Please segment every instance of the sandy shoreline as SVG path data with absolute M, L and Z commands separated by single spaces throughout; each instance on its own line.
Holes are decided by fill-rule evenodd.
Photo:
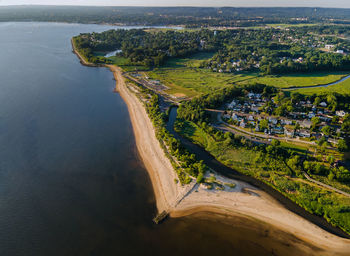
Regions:
M 148 171 L 151 177 L 152 183 L 155 193 L 158 211 L 169 210 L 172 217 L 180 217 L 193 214 L 199 212 L 213 212 L 233 216 L 241 215 L 255 219 L 270 224 L 279 229 L 291 234 L 300 239 L 323 250 L 322 254 L 318 251 L 316 255 L 350 255 L 350 240 L 340 238 L 327 232 L 299 216 L 286 209 L 270 196 L 264 192 L 255 188 L 248 184 L 240 181 L 235 181 L 216 175 L 217 179 L 224 183 L 234 182 L 237 186 L 233 189 L 227 188 L 223 191 L 209 190 L 202 186 L 196 185 L 195 190 L 188 195 L 175 207 L 176 202 L 186 188 L 182 188 L 181 186 L 174 183 L 176 175 L 169 161 L 160 146 L 158 141 L 155 136 L 153 125 L 148 117 L 142 104 L 136 96 L 127 89 L 125 82 L 120 69 L 114 66 L 108 66 L 114 74 L 117 84 L 117 88 L 128 107 L 136 139 L 137 147 Z M 304 247 L 308 254 L 313 255 L 311 248 Z
M 270 225 L 276 229 L 280 230 L 298 239 L 294 241 L 293 245 L 298 247 L 307 255 L 350 255 L 350 240 L 340 238 L 327 232 L 299 216 L 286 209 L 274 199 L 263 191 L 259 190 L 244 182 L 230 180 L 226 178 L 216 175 L 217 179 L 223 182 L 234 182 L 237 186 L 233 188 L 226 187 L 225 191 L 211 190 L 207 189 L 194 183 L 184 187 L 173 182 L 177 177 L 169 160 L 165 155 L 156 138 L 153 125 L 150 120 L 143 105 L 136 96 L 128 89 L 121 71 L 118 67 L 110 65 L 105 65 L 113 72 L 116 82 L 116 88 L 127 105 L 135 137 L 137 148 L 141 157 L 150 176 L 156 199 L 157 208 L 159 212 L 164 210 L 169 211 L 172 217 L 179 217 L 206 212 L 217 213 L 225 217 L 243 216 Z M 80 59 L 82 64 L 92 67 L 91 63 L 87 63 L 74 48 L 73 44 L 73 50 Z M 191 193 L 187 194 L 188 189 L 193 187 Z M 321 250 L 314 250 L 318 248 Z

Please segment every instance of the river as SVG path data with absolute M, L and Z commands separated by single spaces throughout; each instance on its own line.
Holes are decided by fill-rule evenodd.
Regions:
M 115 83 L 111 72 L 104 68 L 83 67 L 72 51 L 70 41 L 72 36 L 85 32 L 98 32 L 113 28 L 109 26 L 46 23 L 0 23 L 0 78 L 0 256 L 111 255 L 225 255 L 234 253 L 238 255 L 286 255 L 278 252 L 281 242 L 266 234 L 273 229 L 250 220 L 237 218 L 229 223 L 220 217 L 202 214 L 176 219 L 169 219 L 160 225 L 153 224 L 152 219 L 156 213 L 155 201 L 150 180 L 137 152 L 126 105 L 118 94 L 113 93 Z M 287 243 L 288 253 L 298 250 Z

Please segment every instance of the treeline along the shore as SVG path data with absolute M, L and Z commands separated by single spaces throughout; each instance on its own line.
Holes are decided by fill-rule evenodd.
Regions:
M 203 181 L 203 177 L 207 169 L 203 162 L 197 160 L 195 154 L 190 154 L 186 148 L 182 146 L 180 141 L 174 138 L 174 137 L 166 128 L 167 115 L 159 109 L 159 96 L 152 91 L 128 79 L 128 83 L 138 87 L 138 94 L 136 94 L 144 104 L 149 117 L 151 120 L 155 129 L 156 136 L 167 157 L 168 157 L 179 179 L 173 182 L 179 182 L 183 185 L 191 182 L 194 177 L 199 184 Z
M 316 22 L 329 23 L 349 23 L 350 9 L 322 8 L 247 8 L 221 7 L 217 8 L 211 7 L 112 7 L 62 6 L 4 6 L 0 8 L 0 21 L 43 21 L 62 22 L 85 23 L 120 23 L 130 25 L 185 25 L 191 27 L 214 26 L 249 26 L 262 25 L 274 23 L 278 24 L 282 23 L 299 24 Z
M 350 234 L 350 198 L 305 182 L 303 172 L 331 178 L 342 184 L 350 184 L 350 172 L 343 167 L 337 168 L 332 167 L 311 154 L 301 152 L 297 149 L 284 146 L 277 140 L 272 140 L 270 144 L 254 143 L 243 136 L 226 132 L 216 129 L 208 123 L 212 120 L 205 108 L 218 108 L 233 98 L 244 97 L 247 92 L 259 93 L 266 97 L 274 97 L 282 92 L 273 87 L 260 84 L 255 84 L 242 87 L 226 88 L 220 91 L 192 99 L 180 105 L 178 109 L 178 118 L 175 124 L 175 131 L 203 147 L 222 163 L 238 171 L 256 178 L 271 186 L 311 213 L 322 216 L 329 222 Z M 341 95 L 335 95 L 340 105 L 348 102 L 349 98 Z M 343 124 L 342 128 L 347 134 L 350 121 L 349 114 Z M 240 156 L 244 158 L 248 157 L 248 162 L 238 159 Z M 311 100 L 318 96 L 309 96 Z M 319 95 L 318 97 L 327 97 L 327 95 Z M 346 137 L 347 145 L 350 137 Z

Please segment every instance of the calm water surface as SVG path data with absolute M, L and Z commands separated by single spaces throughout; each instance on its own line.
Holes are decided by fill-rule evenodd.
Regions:
M 103 68 L 91 68 L 82 66 L 71 51 L 70 38 L 78 33 L 108 30 L 111 26 L 42 23 L 0 23 L 0 232 L 0 256 L 81 255 L 149 255 L 151 251 L 155 255 L 220 255 L 270 255 L 277 243 L 271 240 L 271 244 L 263 249 L 260 233 L 238 225 L 225 225 L 212 218 L 208 219 L 200 216 L 169 220 L 157 227 L 151 221 L 156 211 L 154 198 L 150 181 L 146 171 L 138 156 L 126 106 L 118 94 L 113 94 L 114 82 L 111 72 Z

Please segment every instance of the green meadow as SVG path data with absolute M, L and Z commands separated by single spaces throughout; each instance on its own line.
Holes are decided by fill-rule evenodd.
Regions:
M 348 75 L 350 73 L 344 72 L 340 72 L 324 73 L 316 72 L 318 73 L 300 74 L 289 74 L 278 76 L 261 76 L 251 79 L 245 82 L 254 83 L 260 83 L 281 88 L 295 87 L 299 87 L 319 85 L 328 84 L 339 80 Z
M 350 79 L 348 79 L 338 84 L 329 86 L 327 87 L 309 88 L 294 90 L 298 92 L 299 92 L 303 94 L 315 94 L 313 93 L 320 94 L 334 92 L 345 95 L 348 94 L 350 94 Z
M 199 68 L 201 62 L 212 57 L 214 53 L 199 53 L 186 58 L 171 58 L 161 67 L 147 72 L 147 75 L 152 79 L 160 80 L 165 85 L 170 88 L 167 92 L 171 95 L 193 97 L 202 94 L 209 93 L 235 84 L 240 85 L 255 83 L 260 83 L 273 86 L 280 88 L 297 87 L 312 86 L 332 83 L 341 79 L 350 73 L 344 72 L 321 72 L 305 74 L 297 74 L 275 75 L 263 76 L 257 72 L 223 73 L 213 72 L 207 69 Z M 350 82 L 349 85 L 340 85 L 338 91 L 345 92 L 350 90 Z M 309 88 L 307 91 L 317 92 L 319 88 Z M 126 70 L 133 70 L 129 68 Z

